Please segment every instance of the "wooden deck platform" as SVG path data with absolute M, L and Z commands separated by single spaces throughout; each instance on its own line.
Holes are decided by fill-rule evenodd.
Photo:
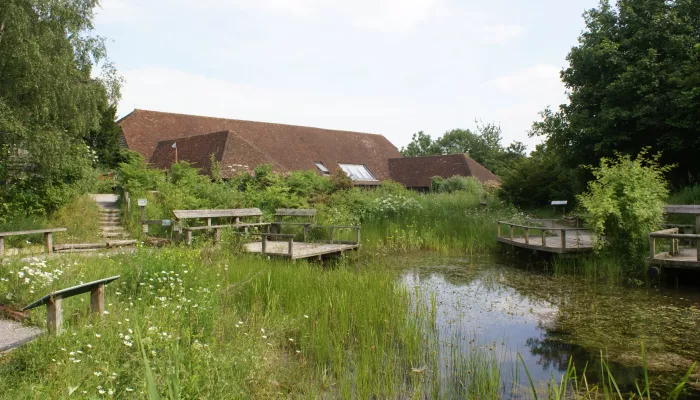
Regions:
M 696 234 L 679 234 L 679 227 L 672 228 L 650 233 L 649 237 L 650 241 L 650 250 L 649 265 L 667 268 L 692 269 L 700 269 L 700 252 L 697 250 L 700 245 L 700 235 Z M 668 251 L 657 252 L 657 247 L 662 239 L 667 241 L 667 247 Z M 690 247 L 695 244 L 695 247 Z
M 544 252 L 562 254 L 583 253 L 592 251 L 594 247 L 594 235 L 587 229 L 561 226 L 553 226 L 541 227 L 521 225 L 502 221 L 498 223 L 498 232 L 497 241 L 506 244 L 521 248 Z M 508 226 L 508 234 L 502 234 L 502 225 Z
M 676 255 L 671 255 L 668 253 L 664 253 L 656 254 L 654 258 L 649 259 L 650 264 L 669 268 L 694 269 L 700 269 L 700 263 L 697 259 L 697 249 L 693 248 L 689 248 L 685 249 L 680 249 L 680 254 Z
M 331 243 L 320 243 L 292 242 L 291 255 L 288 241 L 277 241 L 267 240 L 264 255 L 294 259 L 298 259 L 320 257 L 333 254 L 340 255 L 346 251 L 359 249 L 359 244 Z M 245 245 L 247 251 L 254 253 L 263 254 L 262 245 L 262 241 L 257 242 L 252 242 Z

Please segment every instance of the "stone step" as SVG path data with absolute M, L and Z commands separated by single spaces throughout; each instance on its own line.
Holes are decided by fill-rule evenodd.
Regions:
M 121 225 L 120 222 L 121 221 L 101 221 L 100 224 L 102 226 L 114 226 Z
M 129 234 L 125 232 L 103 232 L 102 235 L 103 238 L 125 238 L 129 237 Z
M 100 213 L 103 215 L 112 215 L 119 214 L 119 210 L 117 209 L 100 209 Z
M 102 231 L 105 232 L 120 232 L 124 231 L 124 228 L 123 227 L 118 225 L 114 226 L 104 226 L 103 224 L 102 229 Z

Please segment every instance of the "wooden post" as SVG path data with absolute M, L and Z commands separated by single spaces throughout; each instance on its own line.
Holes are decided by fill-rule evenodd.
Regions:
M 699 239 L 696 243 L 697 248 L 696 251 L 696 261 L 700 261 L 700 241 Z
M 148 233 L 148 226 L 146 223 L 146 213 L 145 206 L 141 206 L 141 212 L 142 232 L 144 233 Z
M 266 254 L 267 244 L 267 235 L 262 235 L 262 241 L 261 246 L 263 256 L 264 255 Z
M 310 228 L 310 224 L 307 224 L 303 226 L 303 238 L 304 242 L 308 242 L 307 241 L 308 232 Z M 280 230 L 281 232 L 281 229 Z
M 541 235 L 542 243 L 542 247 L 546 247 L 546 230 L 544 229 L 542 229 Z
M 700 234 L 700 215 L 696 215 L 695 233 L 698 234 Z
M 529 244 L 529 228 L 525 228 L 525 243 L 528 244 Z
M 63 314 L 62 305 L 62 299 L 60 296 L 56 296 L 49 299 L 47 303 L 47 329 L 49 332 L 53 332 L 57 334 L 57 335 L 61 333 L 62 327 Z
M 130 215 L 131 204 L 130 201 L 130 193 L 127 191 L 125 191 L 124 194 L 124 199 L 126 203 L 127 216 L 128 215 Z
M 185 241 L 187 246 L 191 246 L 192 242 L 192 231 L 188 229 L 188 230 L 185 231 L 185 235 L 186 237 Z
M 4 253 L 4 240 L 5 242 L 4 236 L 0 236 L 0 255 L 1 257 Z
M 52 253 L 53 251 L 53 247 L 52 234 L 51 232 L 47 232 L 44 234 L 45 238 L 45 244 L 47 253 Z
M 654 236 L 650 235 L 649 237 L 650 253 L 650 258 L 653 259 L 655 258 L 656 252 L 655 243 L 656 241 Z
M 513 226 L 511 225 L 509 225 L 510 235 L 510 239 L 512 242 L 513 238 Z
M 207 219 L 207 226 L 209 227 L 208 230 L 211 230 L 212 220 L 212 219 L 213 218 L 209 217 Z
M 360 245 L 360 229 L 358 226 L 356 229 L 356 244 Z
M 293 259 L 293 237 L 289 237 L 288 240 L 288 254 L 291 260 L 292 257 Z
M 561 245 L 562 249 L 565 249 L 566 247 L 566 230 L 562 229 L 560 230 L 561 234 Z
M 220 228 L 214 228 L 214 242 L 215 244 L 219 244 L 221 240 L 221 235 Z
M 501 236 L 501 224 L 499 221 L 497 224 L 497 237 L 500 238 Z
M 97 313 L 102 318 L 104 314 L 104 290 L 105 284 L 101 284 L 91 289 L 91 300 L 90 307 L 92 313 Z
M 330 242 L 333 243 L 334 241 L 334 227 L 330 227 Z

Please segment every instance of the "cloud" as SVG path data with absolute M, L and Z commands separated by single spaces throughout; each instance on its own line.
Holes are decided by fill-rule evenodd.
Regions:
M 495 107 L 488 113 L 502 122 L 504 132 L 515 139 L 523 141 L 533 150 L 535 145 L 541 142 L 541 138 L 525 138 L 522 131 L 525 127 L 529 128 L 533 122 L 539 119 L 538 113 L 548 106 L 556 107 L 560 104 L 567 102 L 566 89 L 559 76 L 561 68 L 554 65 L 544 64 L 538 64 L 507 75 L 501 76 L 486 82 L 484 90 L 496 90 L 501 93 L 499 97 L 503 99 L 505 95 L 505 106 Z
M 314 126 L 332 129 L 357 130 L 372 132 L 372 125 L 366 122 L 389 118 L 395 119 L 402 114 L 401 109 L 382 99 L 353 98 L 340 94 L 333 96 L 308 92 L 302 93 L 292 92 L 242 83 L 238 83 L 173 69 L 156 67 L 147 67 L 123 71 L 126 81 L 119 107 L 119 114 L 123 116 L 135 108 L 219 117 Z

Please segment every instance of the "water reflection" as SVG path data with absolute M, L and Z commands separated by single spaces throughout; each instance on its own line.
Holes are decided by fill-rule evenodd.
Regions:
M 670 293 L 599 285 L 569 277 L 557 277 L 505 266 L 489 261 L 474 264 L 464 260 L 418 260 L 413 259 L 413 264 L 403 271 L 402 279 L 406 286 L 434 294 L 436 335 L 440 343 L 441 369 L 449 368 L 454 362 L 454 348 L 457 343 L 462 353 L 474 352 L 474 348 L 484 352 L 493 352 L 501 364 L 501 378 L 504 395 L 518 389 L 516 385 L 527 385 L 518 353 L 535 381 L 546 382 L 553 376 L 558 380 L 572 359 L 579 372 L 585 368 L 588 381 L 593 384 L 601 377 L 600 350 L 606 354 L 610 369 L 621 388 L 632 390 L 636 381 L 643 378 L 640 344 L 644 343 L 649 352 L 649 370 L 654 374 L 655 388 L 666 388 L 679 381 L 693 360 L 700 358 L 700 339 L 696 333 L 700 323 L 700 299 L 696 294 Z M 697 386 L 698 373 L 692 379 Z M 517 382 L 514 388 L 509 381 Z

